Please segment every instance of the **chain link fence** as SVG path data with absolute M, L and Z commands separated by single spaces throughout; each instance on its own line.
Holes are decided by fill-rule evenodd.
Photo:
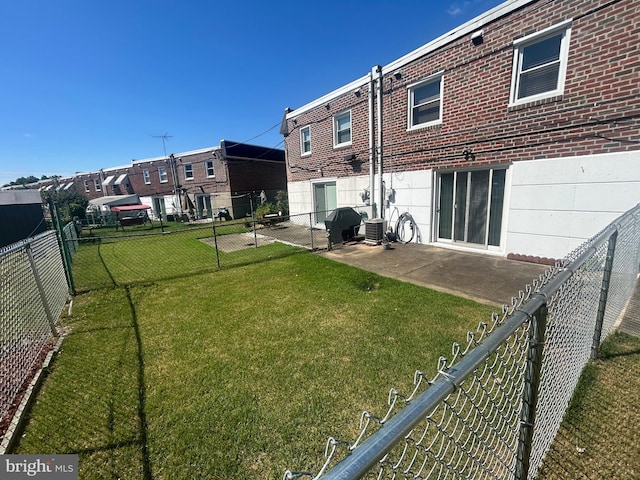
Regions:
M 381 413 L 362 412 L 358 437 L 348 441 L 333 436 L 326 442 L 325 461 L 316 472 L 287 470 L 284 479 L 429 478 L 534 478 L 554 437 L 585 364 L 597 353 L 600 343 L 615 327 L 632 294 L 640 263 L 640 206 L 632 209 L 535 280 L 497 314 L 480 325 L 438 362 L 437 374 L 432 378 L 417 370 L 413 384 L 404 391 L 391 388 L 387 405 Z M 2 334 L 0 397 L 0 433 L 4 434 L 24 389 L 57 333 L 57 320 L 68 298 L 69 286 L 79 292 L 99 288 L 130 285 L 192 275 L 328 247 L 328 235 L 315 213 L 296 216 L 269 215 L 261 218 L 195 223 L 166 222 L 123 227 L 116 225 L 93 228 L 69 223 L 62 231 L 64 248 L 61 253 L 55 232 L 48 232 L 0 251 Z M 65 279 L 64 262 L 72 275 Z
M 129 285 L 216 271 L 220 269 L 263 261 L 310 250 L 327 248 L 326 230 L 316 227 L 315 214 L 290 216 L 268 215 L 258 219 L 247 218 L 236 221 L 172 222 L 152 222 L 124 227 L 116 222 L 98 226 L 72 222 L 62 226 L 55 206 L 50 205 L 54 223 L 61 233 L 61 245 L 54 230 L 0 249 L 0 285 L 2 336 L 0 355 L 0 435 L 3 452 L 7 449 L 15 429 L 12 421 L 30 382 L 53 346 L 58 333 L 58 320 L 71 291 L 77 293 L 99 288 Z
M 440 357 L 436 377 L 428 379 L 420 370 L 415 373 L 413 386 L 403 393 L 391 388 L 387 410 L 380 414 L 365 412 L 360 416 L 360 433 L 354 441 L 330 437 L 325 448 L 326 461 L 316 472 L 288 470 L 284 475 L 285 479 L 309 478 L 326 480 L 371 478 L 382 479 L 472 478 L 476 479 L 535 478 L 558 429 L 585 364 L 596 355 L 601 342 L 614 328 L 633 292 L 640 266 L 640 205 L 625 214 L 527 286 L 502 312 L 469 333 L 465 342 L 454 345 L 449 357 Z
M 72 260 L 70 267 L 75 292 L 83 292 L 98 288 L 130 285 L 211 272 L 221 269 L 258 262 L 310 250 L 325 249 L 328 241 L 326 231 L 316 225 L 313 213 L 292 216 L 267 215 L 259 219 L 220 220 L 197 222 L 154 222 L 137 226 L 127 226 L 113 225 L 100 227 L 83 225 L 78 236 L 71 223 L 64 230 L 64 242 Z
M 58 335 L 57 324 L 59 316 L 69 297 L 69 292 L 56 232 L 48 231 L 37 236 L 0 249 L 0 293 L 1 325 L 0 368 L 0 434 L 3 438 L 2 449 L 6 448 L 5 441 L 9 436 L 5 435 L 12 427 L 9 423 L 20 403 L 29 382 L 42 363 L 43 358 L 52 346 L 53 339 Z

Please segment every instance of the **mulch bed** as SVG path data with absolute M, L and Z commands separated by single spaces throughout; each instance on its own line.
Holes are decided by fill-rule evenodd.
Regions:
M 40 342 L 20 345 L 4 352 L 0 361 L 0 411 L 3 412 L 0 421 L 0 438 L 4 438 L 13 418 L 16 413 L 31 382 L 41 368 L 49 352 L 54 350 L 56 339 L 52 337 L 43 344 Z M 15 368 L 23 362 L 25 358 L 33 358 L 31 366 L 25 375 L 24 369 Z M 16 392 L 11 398 L 12 392 Z

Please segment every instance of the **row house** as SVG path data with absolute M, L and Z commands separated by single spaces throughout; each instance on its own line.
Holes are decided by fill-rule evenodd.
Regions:
M 285 142 L 290 213 L 316 211 L 315 221 L 321 226 L 327 212 L 338 206 L 353 206 L 392 229 L 411 229 L 415 241 L 506 256 L 513 254 L 560 258 L 623 212 L 640 202 L 640 49 L 640 3 L 636 0 L 510 0 L 384 66 L 375 66 L 363 76 L 295 110 L 286 109 L 281 129 Z
M 233 218 L 243 217 L 251 211 L 252 199 L 264 191 L 267 200 L 274 200 L 277 192 L 287 188 L 284 150 L 222 140 L 218 146 L 141 160 L 133 160 L 130 164 L 117 167 L 104 168 L 96 172 L 78 173 L 73 177 L 39 182 L 39 188 L 46 191 L 72 188 L 86 195 L 94 208 L 108 210 L 109 206 L 141 204 L 152 206 L 152 217 L 167 219 L 187 217 L 191 219 L 212 218 L 220 209 L 227 209 Z

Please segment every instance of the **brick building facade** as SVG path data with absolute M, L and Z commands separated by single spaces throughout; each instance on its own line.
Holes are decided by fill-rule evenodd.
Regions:
M 227 208 L 233 218 L 245 216 L 250 210 L 250 195 L 258 196 L 264 190 L 268 200 L 273 201 L 277 192 L 287 188 L 284 150 L 270 148 L 223 140 L 218 146 L 159 157 L 133 161 L 128 165 L 106 168 L 93 172 L 79 173 L 72 177 L 41 181 L 33 186 L 42 190 L 71 188 L 86 195 L 93 205 L 120 205 L 141 203 L 152 207 L 152 215 L 156 218 L 186 214 L 193 219 L 211 218 L 219 209 Z
M 285 137 L 289 198 L 292 213 L 354 205 L 369 215 L 388 219 L 390 227 L 405 210 L 414 218 L 418 241 L 457 248 L 472 248 L 503 255 L 511 253 L 561 257 L 618 215 L 640 201 L 640 63 L 639 59 L 640 3 L 634 0 L 510 0 L 387 65 L 373 67 L 370 73 L 296 110 L 286 110 L 281 131 Z M 321 224 L 324 215 L 318 214 L 315 219 Z

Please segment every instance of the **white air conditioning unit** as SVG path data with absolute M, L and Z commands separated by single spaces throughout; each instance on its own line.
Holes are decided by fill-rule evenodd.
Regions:
M 381 218 L 374 218 L 365 222 L 365 243 L 372 244 L 376 245 L 382 243 L 386 231 L 387 221 Z

